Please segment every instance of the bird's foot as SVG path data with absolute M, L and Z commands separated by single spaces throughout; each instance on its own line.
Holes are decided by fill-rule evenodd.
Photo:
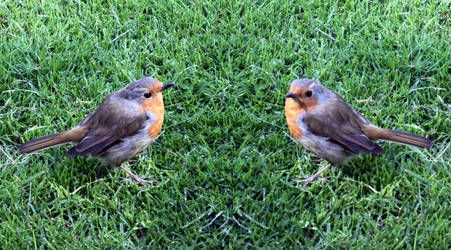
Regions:
M 294 183 L 304 183 L 304 186 L 307 186 L 314 181 L 318 180 L 316 181 L 328 182 L 328 180 L 324 178 L 319 178 L 319 177 L 321 174 L 332 166 L 332 164 L 328 164 L 328 165 L 316 173 L 312 176 L 308 178 L 301 180 L 293 180 Z
M 141 185 L 144 186 L 148 183 L 155 183 L 159 181 L 155 180 L 145 180 L 139 177 L 134 174 L 129 170 L 122 166 L 119 167 L 126 172 L 131 178 L 126 178 L 120 181 L 123 182 L 135 181 L 137 182 Z
M 330 181 L 325 178 L 318 178 L 318 177 L 314 175 L 315 176 L 312 176 L 308 178 L 304 179 L 294 180 L 291 182 L 298 183 L 304 183 L 304 186 L 308 186 L 310 184 L 314 181 L 317 181 L 326 182 Z
M 123 183 L 133 181 L 135 181 L 141 185 L 144 186 L 149 183 L 156 183 L 159 181 L 155 180 L 146 180 L 136 176 L 135 177 L 129 178 L 125 178 L 120 181 Z

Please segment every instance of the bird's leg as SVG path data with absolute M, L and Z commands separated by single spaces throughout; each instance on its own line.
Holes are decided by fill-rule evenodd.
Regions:
M 139 177 L 134 174 L 129 170 L 121 165 L 120 164 L 120 169 L 121 169 L 127 173 L 131 178 L 127 178 L 122 180 L 121 182 L 135 181 L 139 183 L 139 184 L 143 186 L 147 184 L 148 183 L 155 183 L 158 181 L 154 180 L 145 180 Z
M 332 164 L 328 164 L 327 166 L 320 170 L 312 176 L 308 178 L 300 180 L 293 180 L 293 182 L 297 183 L 301 183 L 303 182 L 305 187 L 306 186 L 310 184 L 310 183 L 316 180 L 327 182 L 327 179 L 322 178 L 318 178 L 320 175 L 332 166 Z

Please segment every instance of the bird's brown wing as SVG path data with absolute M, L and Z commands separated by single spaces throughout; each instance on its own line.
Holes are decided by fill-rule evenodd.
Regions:
M 95 156 L 104 152 L 112 146 L 120 142 L 124 138 L 133 135 L 138 131 L 144 127 L 144 124 L 147 118 L 145 112 L 132 111 L 130 107 L 118 105 L 109 95 L 94 113 L 93 113 L 80 123 L 84 126 L 88 126 L 89 129 L 85 137 L 65 154 L 70 157 L 80 155 L 91 154 Z
M 377 144 L 373 142 L 365 135 L 361 129 L 361 122 L 368 122 L 349 106 L 345 102 L 342 98 L 337 95 L 333 95 L 334 100 L 321 106 L 319 104 L 314 110 L 307 112 L 303 120 L 304 123 L 313 134 L 328 138 L 332 141 L 342 146 L 353 153 L 365 152 L 368 153 L 381 153 L 384 151 Z

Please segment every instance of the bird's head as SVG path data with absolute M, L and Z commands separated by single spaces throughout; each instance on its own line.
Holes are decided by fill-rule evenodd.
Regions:
M 145 77 L 128 84 L 125 88 L 120 91 L 119 96 L 122 98 L 138 103 L 142 107 L 156 107 L 164 105 L 163 100 L 162 92 L 166 89 L 176 84 L 172 83 L 163 84 L 158 80 L 154 78 Z
M 314 80 L 305 78 L 303 79 L 297 79 L 291 83 L 289 93 L 285 96 L 286 100 L 286 107 L 296 108 L 300 109 L 304 111 L 309 111 L 313 109 L 318 103 L 322 101 L 327 97 L 326 88 L 318 82 Z

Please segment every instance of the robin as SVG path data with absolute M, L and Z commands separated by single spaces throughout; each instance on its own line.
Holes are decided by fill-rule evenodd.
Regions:
M 135 81 L 129 84 L 125 87 L 107 96 L 95 111 L 91 113 L 77 125 L 73 129 L 56 134 L 49 135 L 33 139 L 23 144 L 19 148 L 20 154 L 36 152 L 44 149 L 71 142 L 78 142 L 65 155 L 71 157 L 86 155 L 90 155 L 100 159 L 111 166 L 118 166 L 128 174 L 135 181 L 142 185 L 153 181 L 142 180 L 120 164 L 130 159 L 140 152 L 147 148 L 156 138 L 162 127 L 164 116 L 164 107 L 162 91 L 174 85 L 173 83 L 163 84 L 157 79 L 147 77 Z
M 370 153 L 379 154 L 383 153 L 382 148 L 371 140 L 381 139 L 390 141 L 401 144 L 405 144 L 422 148 L 429 148 L 431 145 L 431 141 L 419 135 L 398 131 L 380 128 L 375 125 L 348 105 L 343 98 L 334 92 L 328 89 L 318 82 L 311 79 L 297 79 L 291 83 L 289 93 L 285 96 L 286 100 L 285 105 L 285 114 L 289 129 L 294 138 L 308 150 L 313 152 L 321 158 L 328 160 L 330 164 L 325 167 L 309 178 L 301 180 L 294 180 L 294 182 L 302 182 L 307 185 L 316 180 L 325 171 L 333 165 L 340 165 L 351 157 L 360 153 Z

